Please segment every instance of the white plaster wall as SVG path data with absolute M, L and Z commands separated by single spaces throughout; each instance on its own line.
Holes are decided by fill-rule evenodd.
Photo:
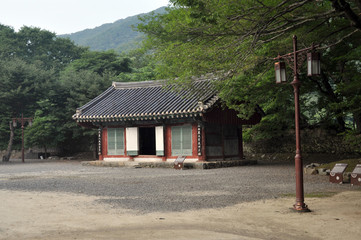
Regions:
M 156 135 L 156 151 L 164 151 L 164 130 L 163 126 L 157 126 L 155 127 Z
M 136 127 L 129 127 L 131 128 L 126 128 L 126 147 L 127 151 L 139 151 L 138 136 L 138 128 Z

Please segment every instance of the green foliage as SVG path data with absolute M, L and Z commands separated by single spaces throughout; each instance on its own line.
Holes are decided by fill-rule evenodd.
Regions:
M 47 91 L 47 84 L 53 80 L 52 76 L 53 72 L 49 71 L 43 70 L 41 64 L 30 64 L 20 59 L 15 58 L 4 61 L 0 59 L 0 115 L 1 123 L 0 132 L 1 140 L 0 140 L 2 148 L 6 146 L 9 135 L 9 122 L 12 117 L 20 117 L 22 112 L 26 116 L 31 116 L 36 109 L 36 103 L 43 95 L 43 93 Z
M 77 46 L 69 39 L 58 37 L 53 33 L 36 28 L 24 27 L 18 32 L 9 27 L 0 24 L 0 147 L 5 148 L 9 135 L 9 121 L 22 113 L 28 117 L 34 116 L 34 124 L 26 134 L 28 145 L 56 146 L 69 151 L 81 142 L 94 141 L 95 131 L 78 127 L 71 117 L 77 108 L 98 95 L 110 86 L 112 81 L 133 81 L 163 79 L 184 83 L 191 81 L 191 77 L 211 73 L 219 77 L 218 88 L 222 99 L 227 106 L 238 111 L 241 118 L 249 118 L 258 104 L 267 113 L 260 124 L 246 131 L 245 140 L 266 139 L 282 136 L 282 132 L 293 127 L 293 91 L 291 85 L 274 85 L 273 57 L 292 51 L 292 35 L 299 35 L 299 48 L 309 47 L 313 42 L 320 43 L 322 55 L 322 76 L 309 78 L 305 74 L 305 68 L 301 68 L 301 126 L 306 127 L 315 127 L 333 128 L 345 133 L 345 137 L 357 145 L 361 131 L 360 86 L 361 59 L 360 30 L 357 19 L 361 16 L 355 1 L 292 1 L 270 0 L 265 1 L 197 0 L 172 0 L 173 7 L 148 15 L 142 15 L 139 20 L 131 18 L 69 36 L 92 40 L 80 44 L 101 50 L 113 49 L 124 52 L 123 46 L 142 39 L 144 35 L 130 31 L 130 25 L 138 24 L 137 28 L 147 36 L 144 47 L 120 55 L 113 51 L 93 52 L 84 47 Z M 348 10 L 343 3 L 349 3 L 356 16 L 351 19 Z M 19 139 L 20 128 L 16 128 L 15 145 Z M 126 31 L 120 34 L 119 27 Z
M 80 59 L 75 60 L 70 64 L 69 68 L 73 68 L 76 71 L 84 70 L 88 70 L 96 73 L 100 75 L 109 72 L 113 74 L 117 75 L 123 72 L 130 72 L 131 70 L 129 66 L 130 62 L 130 58 L 120 58 L 118 54 L 113 51 L 101 52 L 88 51 L 83 54 Z
M 0 86 L 1 90 L 0 95 L 0 99 L 1 103 L 11 108 L 12 110 L 12 114 L 16 115 L 32 106 L 44 91 L 47 82 L 51 81 L 52 75 L 52 71 L 44 71 L 42 65 L 36 64 L 31 64 L 27 63 L 20 59 L 13 59 L 6 61 L 0 60 Z
M 1 38 L 0 47 L 0 55 L 1 59 L 8 58 L 10 55 L 11 57 L 15 51 L 16 53 L 17 47 L 17 43 L 16 45 L 17 39 L 15 32 L 12 28 L 0 24 L 0 40 Z
M 274 84 L 273 58 L 279 54 L 285 54 L 292 51 L 292 35 L 299 35 L 299 49 L 311 46 L 315 42 L 321 44 L 322 60 L 322 76 L 307 78 L 304 66 L 301 70 L 301 123 L 303 127 L 316 126 L 327 128 L 334 128 L 341 132 L 346 128 L 345 118 L 351 114 L 361 132 L 360 109 L 359 104 L 361 84 L 360 80 L 360 60 L 361 56 L 360 45 L 361 29 L 356 25 L 350 26 L 351 19 L 344 12 L 346 8 L 338 9 L 329 1 L 291 1 L 271 0 L 267 1 L 193 0 L 172 0 L 173 7 L 167 9 L 166 14 L 152 14 L 143 18 L 143 23 L 138 25 L 138 29 L 147 35 L 145 46 L 155 52 L 156 72 L 158 78 L 187 82 L 194 76 L 210 73 L 218 75 L 221 80 L 219 84 L 220 95 L 227 106 L 238 111 L 240 117 L 247 118 L 253 113 L 257 104 L 262 107 L 266 114 L 261 123 L 250 130 L 246 138 L 271 138 L 294 126 L 293 121 L 294 116 L 293 91 L 291 86 L 281 86 Z M 353 11 L 357 13 L 361 12 L 352 1 L 348 1 L 351 5 Z M 292 69 L 286 71 L 291 75 Z
M 22 27 L 17 33 L 11 28 L 6 26 L 0 25 L 0 34 L 2 41 L 0 44 L 0 55 L 2 59 L 20 58 L 28 63 L 40 62 L 43 64 L 43 68 L 50 69 L 62 70 L 67 64 L 80 57 L 80 55 L 87 49 L 81 47 L 75 46 L 69 39 L 57 38 L 55 34 L 45 30 L 41 30 L 40 28 Z
M 308 193 L 304 194 L 304 197 L 307 198 L 323 198 L 332 197 L 337 194 L 339 193 L 336 192 L 315 192 L 311 193 Z M 297 195 L 293 193 L 291 194 L 283 194 L 280 196 L 285 197 L 290 197 L 295 198 L 296 196 Z
M 65 110 L 68 105 L 69 91 L 67 87 L 60 84 L 59 75 L 69 63 L 79 58 L 86 49 L 76 46 L 69 40 L 56 38 L 56 36 L 52 33 L 35 28 L 23 27 L 19 32 L 15 32 L 10 28 L 0 24 L 0 35 L 3 39 L 0 43 L 0 145 L 1 149 L 5 149 L 9 139 L 9 122 L 11 118 L 18 117 L 22 114 L 26 117 L 35 117 L 33 128 L 26 127 L 26 139 L 29 145 L 37 144 L 62 147 L 71 137 L 66 128 L 66 123 L 72 121 L 70 113 Z M 20 136 L 20 128 L 15 128 L 15 145 L 19 144 Z
M 352 146 L 358 148 L 357 152 L 360 153 L 361 153 L 361 134 L 358 132 L 354 130 L 347 130 L 347 131 L 343 133 L 344 137 L 345 137 L 345 141 Z
M 46 148 L 55 147 L 64 151 L 70 151 L 75 150 L 79 143 L 92 144 L 96 131 L 79 127 L 72 118 L 75 110 L 97 96 L 109 87 L 113 81 L 134 81 L 154 79 L 152 57 L 144 50 L 133 51 L 129 54 L 119 54 L 114 51 L 96 52 L 77 46 L 68 39 L 56 37 L 53 33 L 36 28 L 24 27 L 17 32 L 6 26 L 0 25 L 0 35 L 2 39 L 0 43 L 0 148 L 5 150 L 9 139 L 9 122 L 11 118 L 23 116 L 34 118 L 33 126 L 25 128 L 26 146 L 37 146 Z M 20 128 L 15 128 L 15 148 L 20 148 Z
M 59 80 L 61 89 L 64 89 L 64 93 L 66 96 L 66 105 L 62 109 L 64 122 L 62 126 L 64 130 L 63 133 L 66 137 L 64 144 L 64 149 L 69 152 L 73 150 L 77 142 L 86 142 L 90 145 L 98 132 L 91 129 L 85 129 L 78 126 L 72 118 L 72 116 L 77 108 L 85 104 L 103 92 L 116 80 L 116 76 L 112 73 L 111 69 L 107 68 L 108 66 L 112 67 L 112 61 L 102 61 L 100 64 L 103 69 L 101 75 L 95 71 L 99 66 L 95 60 L 95 67 L 91 63 L 86 67 L 81 67 L 77 69 L 78 65 L 70 64 L 68 68 L 61 73 Z M 79 59 L 79 61 L 86 62 L 91 62 L 83 56 L 83 59 Z M 97 55 L 102 53 L 95 52 L 94 54 Z M 92 53 L 88 56 L 94 56 Z
M 90 100 L 94 98 L 110 86 L 114 77 L 113 75 L 107 74 L 102 76 L 90 70 L 82 70 L 78 71 L 70 70 L 68 71 L 64 71 L 60 77 L 60 82 L 62 86 L 66 89 L 66 93 L 68 97 L 67 102 L 67 110 L 73 113 L 77 107 L 82 106 Z
M 117 77 L 117 81 L 123 82 L 142 81 L 156 80 L 155 75 L 155 64 L 153 60 L 152 55 L 147 52 L 145 48 L 139 48 L 139 49 L 131 51 L 130 52 L 126 54 L 122 54 L 122 56 L 130 60 L 129 65 L 132 71 L 128 72 L 124 72 L 120 73 Z
M 64 140 L 64 136 L 61 132 L 62 128 L 61 121 L 54 112 L 56 108 L 55 104 L 51 103 L 49 99 L 38 101 L 39 109 L 35 111 L 35 114 L 32 125 L 31 127 L 27 127 L 25 133 L 25 139 L 26 145 L 31 147 L 36 146 L 40 146 L 45 148 L 51 147 L 55 147 Z

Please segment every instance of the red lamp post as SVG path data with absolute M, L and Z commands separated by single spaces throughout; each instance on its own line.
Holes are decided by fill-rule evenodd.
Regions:
M 309 212 L 308 206 L 304 202 L 303 174 L 303 163 L 301 153 L 301 140 L 299 124 L 300 117 L 299 96 L 300 81 L 299 80 L 299 70 L 307 55 L 308 76 L 319 75 L 320 73 L 320 58 L 318 53 L 312 52 L 319 46 L 313 45 L 308 48 L 297 50 L 297 37 L 293 35 L 293 52 L 274 58 L 274 60 L 279 60 L 281 59 L 286 60 L 289 65 L 293 70 L 293 80 L 291 84 L 294 90 L 295 112 L 295 121 L 296 153 L 295 157 L 296 185 L 296 202 L 293 206 L 293 209 L 300 212 Z M 284 62 L 275 62 L 276 79 L 276 83 L 282 83 L 286 82 L 286 78 L 285 69 L 286 67 Z
M 13 126 L 15 127 L 17 126 L 17 122 L 20 122 L 21 123 L 22 135 L 22 162 L 24 162 L 24 132 L 24 126 L 26 122 L 28 122 L 30 127 L 32 124 L 32 118 L 25 118 L 24 119 L 23 114 L 21 114 L 21 118 L 12 118 Z

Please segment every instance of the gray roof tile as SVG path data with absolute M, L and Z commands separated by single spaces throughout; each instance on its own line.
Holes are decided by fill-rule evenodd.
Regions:
M 171 116 L 177 116 L 187 114 L 200 114 L 213 105 L 218 99 L 212 80 L 207 79 L 193 81 L 190 87 L 172 84 L 168 84 L 164 81 L 126 82 L 115 82 L 107 90 L 83 106 L 77 109 L 77 113 L 72 116 L 76 121 L 99 121 L 103 119 L 115 120 L 116 119 L 125 121 L 137 116 L 154 118 L 159 117 L 165 118 Z

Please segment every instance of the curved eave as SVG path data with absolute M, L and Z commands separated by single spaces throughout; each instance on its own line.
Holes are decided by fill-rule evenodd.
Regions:
M 156 120 L 165 119 L 189 118 L 192 117 L 202 116 L 205 111 L 206 110 L 201 110 L 199 109 L 195 111 L 188 111 L 174 112 L 168 113 L 154 114 L 156 113 L 150 114 L 141 114 L 127 115 L 95 116 L 79 116 L 75 118 L 74 119 L 79 123 L 88 123 L 90 124 L 94 122 L 115 122 L 138 121 Z

